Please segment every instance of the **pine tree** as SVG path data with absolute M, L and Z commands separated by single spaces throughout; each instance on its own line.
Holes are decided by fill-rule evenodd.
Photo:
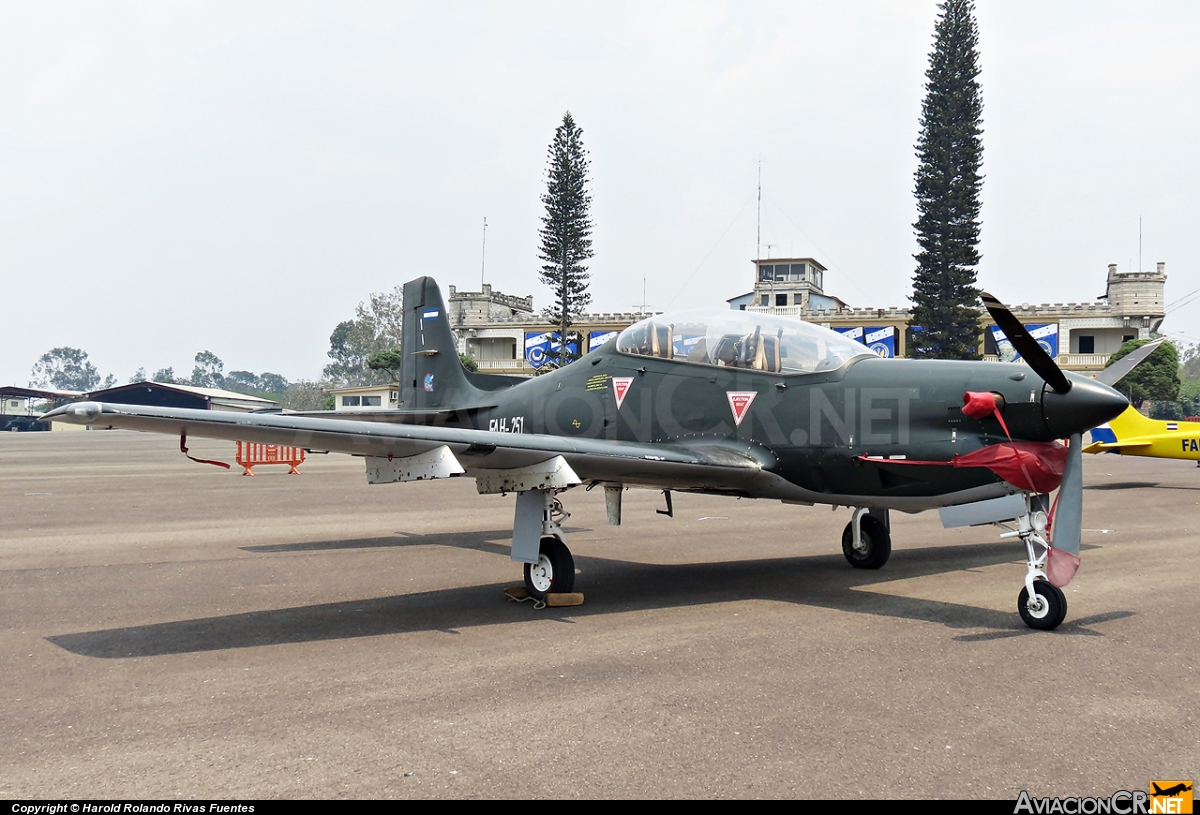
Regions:
M 943 0 L 935 31 L 934 46 L 930 58 L 917 152 L 920 162 L 915 178 L 919 218 L 915 226 L 920 247 L 914 280 L 912 325 L 925 329 L 914 341 L 915 356 L 949 359 L 976 359 L 980 333 L 979 290 L 975 285 L 979 238 L 982 147 L 982 101 L 978 80 L 978 29 L 971 0 Z
M 559 346 L 555 356 L 560 367 L 573 359 L 567 348 L 569 340 L 568 330 L 574 319 L 583 314 L 591 299 L 587 291 L 589 277 L 584 262 L 593 256 L 591 236 L 592 224 L 589 215 L 591 198 L 586 189 L 589 161 L 581 140 L 582 133 L 568 110 L 548 150 L 547 191 L 540 197 L 546 209 L 539 232 L 541 239 L 539 258 L 543 263 L 540 273 L 540 280 L 553 288 L 555 302 L 544 312 L 557 325 L 554 340 Z

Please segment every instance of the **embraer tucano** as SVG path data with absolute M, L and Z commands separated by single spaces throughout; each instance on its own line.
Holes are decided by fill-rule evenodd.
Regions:
M 1121 414 L 1128 400 L 1106 385 L 1061 370 L 1003 305 L 985 294 L 985 305 L 1029 366 L 983 362 L 880 359 L 856 342 L 812 323 L 741 311 L 664 314 L 639 322 L 570 365 L 530 380 L 475 374 L 461 367 L 437 283 L 426 277 L 405 284 L 400 411 L 350 419 L 331 415 L 243 414 L 84 402 L 57 408 L 44 419 L 155 432 L 189 436 L 279 444 L 363 456 L 370 484 L 463 476 L 474 477 L 480 493 L 517 493 L 511 558 L 524 564 L 526 586 L 533 595 L 572 591 L 576 571 L 560 523 L 565 515 L 558 496 L 575 486 L 603 487 L 610 523 L 620 524 L 622 490 L 631 486 L 704 493 L 856 508 L 842 535 L 843 552 L 852 566 L 874 570 L 886 564 L 891 550 L 888 510 L 941 510 L 946 525 L 1005 523 L 1025 545 L 1028 566 L 1017 609 L 1028 626 L 1052 630 L 1067 614 L 1062 587 L 1077 569 L 1082 517 L 1081 433 Z M 1062 486 L 1051 523 L 1045 495 Z

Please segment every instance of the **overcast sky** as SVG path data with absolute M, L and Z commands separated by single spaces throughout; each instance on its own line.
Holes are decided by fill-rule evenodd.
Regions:
M 572 111 L 590 154 L 594 220 L 593 311 L 626 311 L 646 300 L 654 310 L 715 306 L 752 288 L 756 176 L 761 159 L 763 255 L 813 256 L 828 267 L 826 290 L 857 306 L 905 305 L 915 261 L 914 146 L 936 11 L 935 2 L 508 2 L 493 3 L 36 3 L 0 2 L 0 384 L 27 384 L 35 359 L 54 346 L 82 347 L 100 370 L 125 382 L 138 367 L 190 373 L 195 352 L 209 349 L 233 368 L 316 379 L 327 360 L 329 334 L 367 296 L 423 274 L 471 291 L 480 285 L 482 226 L 487 217 L 486 281 L 502 292 L 548 301 L 536 260 L 547 147 L 565 111 Z M 1107 263 L 1136 268 L 1143 220 L 1142 268 L 1167 262 L 1167 306 L 1200 288 L 1200 158 L 1200 5 L 1193 2 L 1035 2 L 984 0 L 978 4 L 985 128 L 981 285 L 1011 303 L 1088 301 L 1103 293 Z M 1199 302 L 1170 313 L 1163 328 L 1200 341 Z

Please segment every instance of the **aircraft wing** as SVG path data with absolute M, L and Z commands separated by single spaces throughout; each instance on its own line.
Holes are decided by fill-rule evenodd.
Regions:
M 40 417 L 46 420 L 187 436 L 273 444 L 368 457 L 380 463 L 409 460 L 447 447 L 461 468 L 453 471 L 478 477 L 489 472 L 528 469 L 561 456 L 581 482 L 605 481 L 658 488 L 739 491 L 771 462 L 771 453 L 760 449 L 736 449 L 722 445 L 651 444 L 587 438 L 499 432 L 428 425 L 387 423 L 276 414 L 258 414 L 89 402 L 62 406 Z

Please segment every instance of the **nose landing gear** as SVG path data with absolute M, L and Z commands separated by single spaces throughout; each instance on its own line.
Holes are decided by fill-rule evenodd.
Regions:
M 1004 533 L 1001 537 L 1020 537 L 1026 548 L 1027 558 L 1027 571 L 1024 584 L 1017 601 L 1018 612 L 1027 626 L 1039 630 L 1053 630 L 1063 622 L 1067 613 L 1067 600 L 1063 591 L 1049 582 L 1046 572 L 1050 546 L 1045 537 L 1048 523 L 1046 514 L 1034 502 L 1041 499 L 1032 497 L 1027 499 L 1027 513 L 1016 519 L 1017 528 Z

